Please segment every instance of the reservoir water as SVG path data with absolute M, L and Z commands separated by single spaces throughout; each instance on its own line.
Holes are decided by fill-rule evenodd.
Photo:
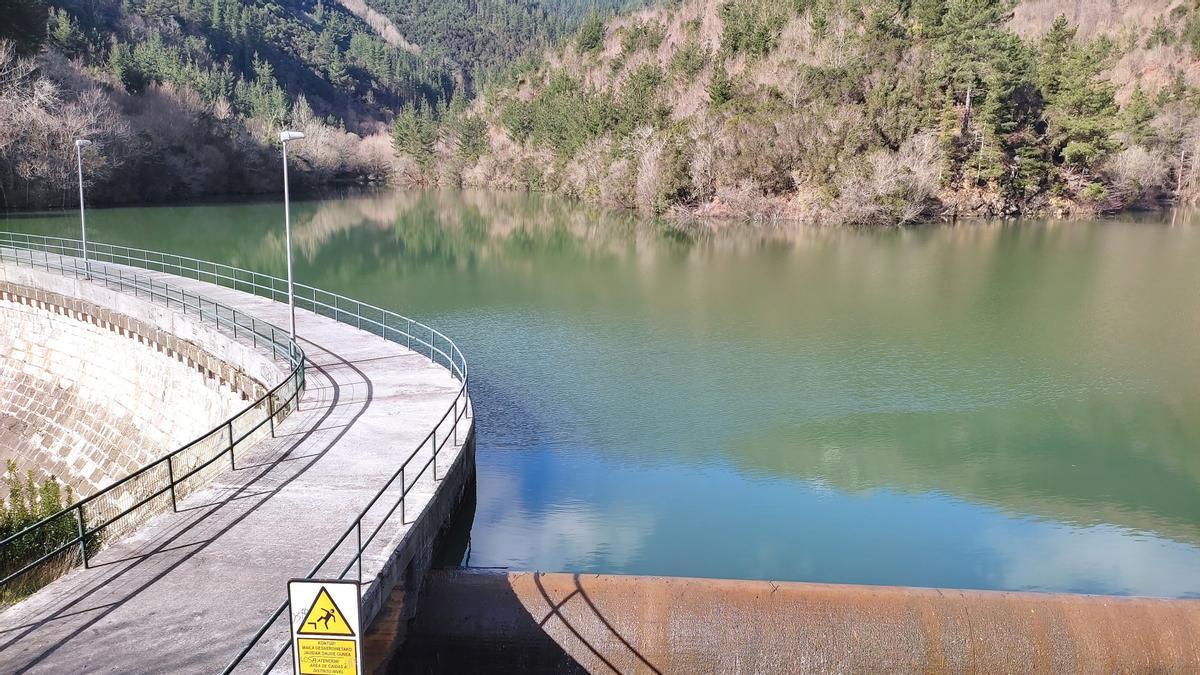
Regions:
M 1074 222 L 976 223 L 897 230 L 732 227 L 700 235 L 539 196 L 414 191 L 293 204 L 297 280 L 372 302 L 431 323 L 455 339 L 468 358 L 478 413 L 478 494 L 467 565 L 566 571 L 1200 597 L 1200 216 Z M 282 275 L 285 257 L 280 203 L 92 210 L 88 218 L 90 239 L 189 255 Z M 1 228 L 76 237 L 77 213 L 8 216 Z

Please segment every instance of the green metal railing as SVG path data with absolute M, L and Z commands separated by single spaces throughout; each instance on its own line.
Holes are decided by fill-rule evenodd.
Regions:
M 235 340 L 247 340 L 255 347 L 269 347 L 273 355 L 287 362 L 289 375 L 240 412 L 203 435 L 83 499 L 0 540 L 0 593 L 13 598 L 33 590 L 79 563 L 85 566 L 107 537 L 130 531 L 137 525 L 130 516 L 148 517 L 154 512 L 143 508 L 164 507 L 168 497 L 174 510 L 181 495 L 196 489 L 219 470 L 217 462 L 227 459 L 231 468 L 236 468 L 235 450 L 267 425 L 273 434 L 276 424 L 292 410 L 305 386 L 304 353 L 286 331 L 222 304 L 127 269 L 93 261 L 85 268 L 76 242 L 0 233 L 0 261 L 80 278 L 89 277 L 94 283 L 165 305 L 232 335 Z

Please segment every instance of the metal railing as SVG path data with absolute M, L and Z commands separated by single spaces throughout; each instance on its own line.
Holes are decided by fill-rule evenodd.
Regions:
M 305 577 L 346 579 L 353 571 L 360 585 L 363 577 L 363 557 L 373 543 L 381 549 L 388 544 L 380 535 L 399 511 L 399 525 L 408 524 L 407 498 L 426 471 L 438 482 L 438 458 L 448 442 L 456 447 L 465 442 L 470 432 L 473 413 L 469 392 L 466 360 L 457 346 L 442 333 L 422 323 L 381 308 L 303 284 L 294 284 L 296 306 L 369 332 L 423 354 L 448 370 L 461 384 L 453 400 L 427 435 L 403 459 L 378 491 Z M 286 280 L 257 272 L 183 256 L 88 241 L 88 258 L 93 261 L 117 263 L 204 281 L 284 302 L 288 299 Z M 80 255 L 78 240 L 0 232 L 0 249 L 6 246 L 70 255 Z M 223 671 L 228 674 L 238 668 L 284 616 L 288 605 L 285 599 Z M 269 658 L 261 673 L 271 671 L 288 650 L 288 626 L 279 626 L 282 644 L 265 655 Z M 466 419 L 466 430 L 458 427 Z
M 86 266 L 72 254 L 79 254 L 78 241 L 72 249 L 69 240 L 38 244 L 26 235 L 0 234 L 0 260 L 79 278 L 90 277 L 94 283 L 161 303 L 251 343 L 255 347 L 269 347 L 274 357 L 284 360 L 289 368 L 288 376 L 243 410 L 203 435 L 83 499 L 0 540 L 0 592 L 13 597 L 32 590 L 77 564 L 86 566 L 105 539 L 127 533 L 151 515 L 165 509 L 167 496 L 174 511 L 179 499 L 205 484 L 223 466 L 217 463 L 227 456 L 230 468 L 236 468 L 236 449 L 249 446 L 265 435 L 264 426 L 273 434 L 277 423 L 290 413 L 304 388 L 304 353 L 285 330 L 202 296 L 122 268 L 92 261 Z

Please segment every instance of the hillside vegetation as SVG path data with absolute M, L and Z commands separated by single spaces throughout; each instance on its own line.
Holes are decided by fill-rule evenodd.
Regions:
M 1197 199 L 1200 152 L 1200 5 L 1194 0 L 1090 3 L 1076 16 L 1077 3 L 1043 0 L 1018 4 L 985 0 L 685 0 L 605 20 L 592 14 L 568 42 L 486 89 L 479 101 L 441 107 L 405 106 L 394 127 L 394 143 L 406 159 L 402 173 L 408 180 L 555 191 L 614 206 L 682 215 L 804 219 L 823 222 L 892 224 L 966 215 L 1105 212 Z
M 73 138 L 88 137 L 97 142 L 88 152 L 86 178 L 94 203 L 180 200 L 203 195 L 255 193 L 278 189 L 278 149 L 272 140 L 284 125 L 301 129 L 310 139 L 295 146 L 299 183 L 387 180 L 394 158 L 387 130 L 396 109 L 419 101 L 423 105 L 471 96 L 479 83 L 522 55 L 540 51 L 578 25 L 582 0 L 336 0 L 128 0 L 100 3 L 81 0 L 0 0 L 0 205 L 7 209 L 73 204 Z

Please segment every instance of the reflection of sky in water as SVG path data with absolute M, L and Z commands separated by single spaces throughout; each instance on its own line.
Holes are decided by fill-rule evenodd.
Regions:
M 884 490 L 848 494 L 811 482 L 747 477 L 729 467 L 625 464 L 586 453 L 563 454 L 545 447 L 520 451 L 481 453 L 477 508 L 469 565 L 680 576 L 719 577 L 1019 590 L 1200 597 L 1200 549 L 1148 534 L 1105 525 L 1081 527 L 1021 517 L 938 493 L 907 494 Z

